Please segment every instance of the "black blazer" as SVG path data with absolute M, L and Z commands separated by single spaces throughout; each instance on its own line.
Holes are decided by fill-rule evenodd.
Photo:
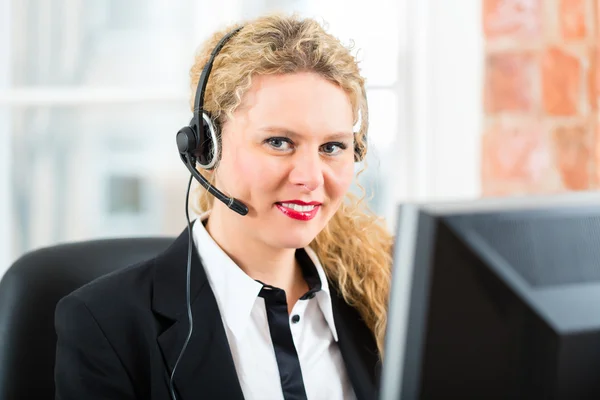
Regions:
M 168 377 L 188 333 L 185 284 L 188 246 L 188 234 L 186 229 L 165 252 L 155 258 L 102 277 L 68 295 L 59 302 L 56 309 L 55 324 L 58 338 L 55 370 L 56 398 L 61 400 L 132 399 L 170 399 Z M 194 247 L 191 277 L 192 312 L 194 323 L 193 334 L 175 374 L 174 384 L 178 400 L 217 399 L 243 399 L 242 393 L 218 307 L 198 256 Z M 358 400 L 375 400 L 380 368 L 377 350 L 373 336 L 354 309 L 347 305 L 339 295 L 334 284 L 330 283 L 335 324 L 338 332 L 339 347 Z

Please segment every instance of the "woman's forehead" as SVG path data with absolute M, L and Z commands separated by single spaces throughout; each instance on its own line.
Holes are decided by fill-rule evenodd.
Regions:
M 316 74 L 308 73 L 300 74 L 274 75 L 257 76 L 253 81 L 251 86 L 243 97 L 241 106 L 235 111 L 239 114 L 247 114 L 247 118 L 256 123 L 268 117 L 270 125 L 284 124 L 299 119 L 315 122 L 321 118 L 324 122 L 330 122 L 341 126 L 331 128 L 343 131 L 348 130 L 347 123 L 352 124 L 353 112 L 350 98 L 343 89 Z

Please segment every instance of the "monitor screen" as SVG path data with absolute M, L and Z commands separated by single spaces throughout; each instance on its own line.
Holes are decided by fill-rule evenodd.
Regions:
M 393 275 L 380 394 L 382 400 L 440 399 L 451 398 L 474 399 L 600 399 L 600 196 L 579 194 L 525 199 L 485 200 L 449 205 L 404 205 L 400 207 L 394 256 Z

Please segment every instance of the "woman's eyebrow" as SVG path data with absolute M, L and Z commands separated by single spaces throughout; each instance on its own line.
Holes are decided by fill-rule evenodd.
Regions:
M 279 126 L 265 126 L 258 129 L 261 131 L 267 132 L 275 134 L 281 134 L 291 139 L 304 137 L 305 136 L 291 129 Z M 345 139 L 349 140 L 353 139 L 354 135 L 352 132 L 343 131 L 339 131 L 327 135 L 324 137 L 328 140 L 341 140 Z

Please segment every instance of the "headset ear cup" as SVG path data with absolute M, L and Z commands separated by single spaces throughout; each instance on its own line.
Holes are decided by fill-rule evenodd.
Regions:
M 197 152 L 198 164 L 204 169 L 210 170 L 215 167 L 220 155 L 220 148 L 217 135 L 217 130 L 213 122 L 208 113 L 202 111 L 202 129 L 199 130 L 200 135 L 199 136 Z
M 197 146 L 197 142 L 195 133 L 192 126 L 185 126 L 177 132 L 176 139 L 178 150 L 180 154 L 184 154 L 195 153 Z

